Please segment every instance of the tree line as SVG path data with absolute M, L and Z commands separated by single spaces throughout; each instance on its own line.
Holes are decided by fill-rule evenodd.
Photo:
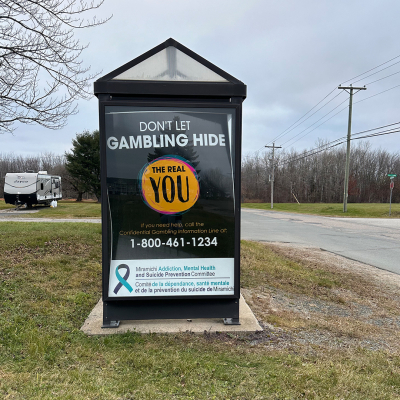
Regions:
M 323 149 L 323 143 L 319 143 L 322 150 L 315 154 L 307 150 L 301 151 L 275 151 L 275 169 L 274 202 L 310 202 L 339 203 L 343 201 L 344 181 L 344 173 L 346 154 L 345 146 Z M 48 152 L 37 156 L 24 156 L 11 153 L 0 153 L 0 197 L 3 197 L 4 181 L 7 172 L 46 171 L 50 174 L 62 176 L 63 198 L 74 198 L 79 201 L 85 198 L 100 199 L 100 178 L 99 131 L 79 133 L 72 143 L 72 150 L 60 156 Z M 389 202 L 390 191 L 388 174 L 395 174 L 399 175 L 395 180 L 392 201 L 400 203 L 400 154 L 380 149 L 372 149 L 367 141 L 352 147 L 350 161 L 349 202 Z M 245 158 L 242 163 L 242 202 L 269 202 L 271 198 L 271 187 L 272 169 L 271 152 L 267 152 L 262 155 L 258 153 Z M 207 176 L 203 176 L 203 185 L 207 185 Z
M 318 148 L 323 150 L 317 153 L 305 150 L 301 152 L 280 150 L 275 150 L 275 163 L 274 202 L 280 202 L 310 202 L 339 203 L 343 201 L 346 150 L 345 146 L 324 149 L 324 144 L 320 142 Z M 349 192 L 348 202 L 375 202 L 382 203 L 389 202 L 390 191 L 388 174 L 395 174 L 400 175 L 400 154 L 380 149 L 371 149 L 369 142 L 363 142 L 352 147 L 350 159 Z M 271 198 L 272 160 L 271 151 L 262 155 L 258 153 L 245 158 L 242 163 L 242 202 L 269 202 Z M 392 202 L 400 202 L 400 181 L 399 176 L 395 180 Z

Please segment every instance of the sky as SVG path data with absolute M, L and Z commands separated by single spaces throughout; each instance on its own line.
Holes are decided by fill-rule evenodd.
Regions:
M 398 21 L 400 2 L 396 0 L 280 0 L 201 0 L 105 0 L 104 4 L 93 14 L 102 19 L 112 15 L 111 20 L 101 26 L 76 32 L 76 37 L 83 44 L 90 44 L 81 57 L 84 66 L 91 66 L 91 71 L 101 77 L 171 37 L 243 82 L 247 85 L 247 97 L 243 104 L 242 157 L 265 153 L 265 146 L 274 143 L 288 151 L 292 149 L 299 151 L 316 147 L 319 140 L 330 141 L 346 136 L 347 132 L 349 94 L 336 88 L 340 84 L 366 85 L 367 89 L 356 93 L 353 100 L 352 132 L 356 133 L 400 121 L 400 72 L 400 63 L 368 77 L 369 75 L 400 61 L 400 25 Z M 72 139 L 84 131 L 98 129 L 98 99 L 94 96 L 89 100 L 78 100 L 78 114 L 70 116 L 65 127 L 60 130 L 49 130 L 40 126 L 19 124 L 14 132 L 0 135 L 0 152 L 28 156 L 49 152 L 58 155 L 70 150 Z M 400 152 L 400 132 L 368 139 L 372 148 Z M 329 96 L 301 120 L 300 125 L 291 130 L 286 130 L 331 92 Z M 378 68 L 374 68 L 392 59 L 394 60 Z M 371 70 L 359 78 L 352 78 Z

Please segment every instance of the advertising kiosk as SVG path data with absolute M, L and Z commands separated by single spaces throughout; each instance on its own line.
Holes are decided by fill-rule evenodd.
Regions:
M 94 82 L 94 91 L 99 100 L 101 164 L 103 297 L 103 327 L 117 327 L 121 320 L 220 318 L 227 324 L 239 324 L 240 270 L 240 184 L 242 103 L 246 96 L 246 85 L 174 40 L 170 39 Z

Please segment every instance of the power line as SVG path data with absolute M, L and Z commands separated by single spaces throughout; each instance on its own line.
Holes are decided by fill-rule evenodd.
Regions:
M 316 147 L 318 148 L 311 149 L 304 154 L 305 158 L 306 157 L 312 154 L 308 154 L 306 153 L 311 153 L 315 151 L 315 150 L 319 150 L 322 149 L 321 151 L 328 149 L 327 146 L 329 146 L 335 143 L 344 139 L 346 139 L 346 135 L 342 137 L 334 140 L 330 142 L 325 143 L 320 146 Z M 363 133 L 372 132 L 372 131 L 384 128 L 391 126 L 398 125 L 400 124 L 400 120 L 399 122 L 394 123 L 378 127 L 371 129 L 353 133 L 353 136 L 359 135 Z M 392 131 L 399 128 L 397 127 L 395 128 L 391 128 L 391 129 L 379 132 L 377 133 L 384 133 L 388 132 L 389 133 L 393 133 L 397 131 Z M 344 142 L 344 141 L 340 143 L 339 144 L 345 143 Z
M 296 126 L 294 126 L 314 109 L 322 102 L 331 94 L 336 90 L 336 87 L 330 92 L 321 100 L 307 112 L 300 118 L 291 125 L 277 136 L 276 138 L 267 143 L 267 145 L 275 141 L 281 137 L 285 135 L 295 128 L 300 125 L 325 106 L 338 96 L 338 95 L 329 101 L 323 106 L 318 110 L 306 119 Z
M 325 147 L 335 143 L 339 141 L 343 141 L 340 144 L 344 143 L 343 139 L 347 139 L 347 136 L 344 136 L 324 144 L 316 148 L 312 149 L 307 152 L 312 152 L 315 150 L 324 149 Z M 370 132 L 375 130 L 384 128 L 389 126 L 398 125 L 400 124 L 400 122 L 396 122 L 398 123 L 395 123 L 379 127 L 368 130 L 357 132 L 352 134 L 352 136 L 361 135 L 359 134 Z M 400 128 L 398 127 L 394 128 L 392 128 L 388 130 L 382 131 L 379 133 L 384 133 L 388 132 L 389 133 L 393 133 L 392 130 Z
M 366 84 L 366 85 L 370 85 L 371 84 L 382 80 L 397 74 L 400 73 L 400 71 L 398 71 L 394 73 L 387 76 L 371 82 Z
M 313 152 L 309 154 L 306 154 L 301 157 L 295 158 L 297 159 L 291 160 L 283 161 L 278 164 L 278 166 L 281 166 L 287 164 L 291 162 L 295 162 L 305 158 L 307 158 L 314 155 L 324 151 L 328 150 L 341 144 L 345 143 L 345 141 L 343 141 L 341 142 L 330 146 Z
M 264 145 L 257 150 L 250 154 L 251 155 L 252 155 L 259 152 L 261 150 L 265 148 L 265 145 Z
M 328 97 L 337 89 L 335 88 L 330 92 L 321 100 L 305 114 L 297 120 L 291 125 L 272 140 L 267 143 L 267 145 L 275 141 L 284 136 L 307 120 L 326 105 L 334 99 L 332 99 L 324 105 L 303 121 L 297 125 L 295 125 L 299 122 L 313 110 Z M 373 68 L 366 71 L 365 72 L 345 81 L 342 84 L 362 76 L 400 57 L 399 55 Z M 390 65 L 365 77 L 352 83 L 356 83 L 363 79 L 365 79 L 371 76 L 389 68 L 395 65 L 400 63 L 400 60 Z M 393 74 L 370 83 L 374 83 L 380 80 L 388 77 L 394 75 Z M 258 150 L 258 151 L 262 149 L 262 147 Z
M 357 135 L 359 134 L 368 132 L 373 131 L 379 129 L 385 128 L 391 126 L 400 124 L 400 121 L 398 122 L 386 125 L 371 129 L 363 131 L 357 132 L 358 133 L 353 133 L 353 135 Z
M 400 61 L 399 61 L 395 63 L 393 63 L 393 64 L 382 69 L 371 74 L 356 81 L 352 82 L 352 84 L 354 84 L 360 81 L 376 74 L 382 71 L 392 67 L 393 66 L 400 63 Z
M 327 95 L 311 109 L 299 119 L 288 128 L 276 137 L 277 138 L 281 137 L 290 132 L 285 132 L 303 118 L 317 106 L 331 94 L 336 88 L 333 90 Z M 340 93 L 334 97 L 318 110 L 305 120 L 301 122 L 304 122 L 309 118 L 317 112 L 324 107 L 334 99 L 335 98 L 342 93 Z M 251 155 L 256 153 L 265 148 L 265 146 L 266 146 L 275 141 L 276 139 L 273 140 L 267 143 L 267 145 L 261 147 L 257 150 L 252 153 L 251 154 Z M 295 127 L 294 126 L 291 130 L 296 128 L 296 127 L 300 125 L 300 124 Z M 330 113 L 326 114 L 327 115 Z
M 333 100 L 336 96 L 330 100 L 324 105 L 317 110 L 311 115 L 307 118 L 301 122 L 300 121 L 305 117 L 320 104 L 333 93 L 336 89 L 336 87 L 330 92 L 314 106 L 301 117 L 297 120 L 291 125 L 283 131 L 272 140 L 267 143 L 267 145 L 286 135 L 288 133 L 299 126 L 304 122 L 310 118 Z M 362 76 L 400 57 L 399 55 L 389 60 L 374 67 L 354 77 L 343 82 L 341 85 L 352 80 Z M 357 81 L 353 82 L 354 83 L 358 82 L 393 66 L 400 63 L 400 61 L 396 62 Z M 336 109 L 336 107 L 328 113 L 313 124 L 289 140 L 284 143 L 285 144 L 289 142 L 302 133 Z M 355 104 L 373 97 L 386 92 L 400 86 L 400 85 L 394 87 L 373 95 L 361 100 L 353 103 Z M 327 120 L 311 131 L 294 142 L 291 144 L 293 144 L 307 135 L 326 122 L 330 120 L 333 116 Z M 369 83 L 370 84 L 374 83 L 381 80 L 385 79 L 398 73 L 400 73 L 400 71 L 395 73 L 379 79 Z M 257 150 L 250 154 L 255 154 L 264 148 L 264 145 Z M 334 116 L 344 110 L 344 109 L 333 115 Z
M 346 106 L 328 119 L 298 139 L 292 143 L 290 144 L 292 145 L 300 140 L 318 128 L 343 111 L 349 107 L 347 106 Z M 391 90 L 400 87 L 400 84 L 396 86 L 391 88 L 373 95 L 361 100 L 353 103 L 355 104 L 361 102 Z M 286 142 L 282 144 L 282 146 L 287 143 L 291 141 L 290 140 Z M 308 129 L 308 128 L 299 133 L 300 134 L 303 132 Z M 299 135 L 297 135 L 292 138 L 293 140 L 294 138 Z M 323 119 L 325 117 L 323 117 L 319 120 Z M 338 105 L 344 104 L 342 103 Z M 329 113 L 325 115 L 325 116 L 329 114 Z M 380 128 L 375 128 L 378 129 Z
M 358 103 L 366 100 L 381 94 L 394 89 L 395 88 L 400 87 L 400 85 L 398 85 L 383 91 L 376 94 L 363 99 L 353 103 L 356 104 Z
M 340 138 L 335 140 L 331 142 L 326 143 L 316 148 L 310 150 L 302 154 L 304 155 L 298 159 L 280 162 L 284 164 L 288 162 L 294 161 L 308 157 L 318 153 L 324 151 L 341 144 L 345 143 L 345 141 L 342 140 L 345 139 L 346 139 L 346 137 L 342 137 Z M 341 140 L 343 141 L 341 143 L 333 144 L 336 142 L 341 141 Z
M 375 69 L 380 67 L 381 66 L 386 64 L 400 57 L 400 55 L 397 56 L 375 67 L 363 73 L 345 81 L 342 83 L 340 84 L 342 85 L 347 82 L 352 81 L 352 80 L 357 78 Z
M 330 100 L 321 107 L 318 109 L 312 114 L 299 124 L 295 126 L 284 134 L 283 135 L 281 134 L 280 138 L 281 138 L 291 131 L 299 126 L 310 118 L 327 105 L 342 93 L 343 92 L 340 92 Z
M 344 108 L 340 110 L 332 116 L 325 121 L 320 124 L 309 132 L 308 132 L 304 135 L 292 143 L 291 142 L 291 146 L 295 143 L 297 142 L 324 124 L 333 118 L 340 113 L 348 108 L 350 106 L 345 106 Z M 344 103 L 339 104 L 340 105 Z
M 330 143 L 324 145 L 316 149 L 313 149 L 307 152 L 301 157 L 297 158 L 293 160 L 282 161 L 277 165 L 279 166 L 284 165 L 290 162 L 295 162 L 300 160 L 314 155 L 340 145 L 346 143 L 345 137 L 335 140 L 342 140 L 341 142 L 330 145 Z M 373 137 L 386 135 L 400 132 L 400 129 L 395 128 L 398 130 L 394 130 L 379 132 L 372 134 L 354 138 L 349 139 L 351 140 L 356 140 Z M 330 142 L 333 143 L 336 141 L 332 141 L 334 142 Z
M 355 136 L 363 133 L 370 132 L 375 130 L 380 129 L 391 126 L 400 124 L 400 122 L 395 122 L 397 123 L 394 123 L 386 125 L 371 129 L 354 133 L 352 133 L 352 136 Z M 341 140 L 346 138 L 346 136 L 344 136 L 342 137 L 337 139 L 333 141 L 327 143 L 321 146 L 322 147 Z M 326 121 L 324 123 L 328 121 L 339 113 L 349 107 L 347 106 L 341 110 L 333 116 Z M 320 126 L 319 124 L 319 126 L 314 129 L 316 129 Z M 385 132 L 387 131 L 382 131 Z
M 289 142 L 307 130 L 320 121 L 336 109 L 345 102 L 348 100 L 346 98 L 344 101 L 340 103 L 334 108 L 333 109 L 318 120 L 316 121 L 311 125 L 294 136 L 290 139 L 283 143 L 282 146 Z M 307 134 L 311 132 L 311 131 L 304 135 L 303 137 L 307 135 Z
M 381 136 L 390 134 L 400 132 L 400 129 L 396 130 L 393 130 L 389 132 L 376 133 L 359 137 L 353 138 L 355 140 L 367 138 L 372 137 Z

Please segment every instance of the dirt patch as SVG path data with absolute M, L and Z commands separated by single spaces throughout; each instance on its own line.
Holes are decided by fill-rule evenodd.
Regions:
M 3 214 L 9 216 L 15 215 L 28 214 L 36 213 L 40 210 L 36 209 L 28 209 L 24 208 L 22 209 L 8 208 L 10 209 L 6 209 L 0 210 L 0 214 Z
M 263 330 L 252 333 L 243 333 L 239 334 L 235 333 L 223 332 L 212 333 L 205 331 L 204 336 L 207 340 L 214 341 L 218 340 L 220 342 L 228 343 L 234 345 L 240 345 L 245 343 L 251 346 L 264 345 L 274 349 L 278 349 L 293 348 L 295 341 L 295 336 L 291 333 L 279 328 L 273 327 L 265 322 L 262 326 Z
M 275 286 L 273 277 L 270 284 L 263 284 L 258 287 L 242 288 L 243 295 L 265 331 L 247 339 L 252 343 L 282 348 L 309 347 L 311 351 L 314 346 L 333 349 L 361 348 L 374 351 L 383 350 L 393 353 L 400 353 L 400 276 L 315 248 L 300 247 L 281 243 L 267 243 L 266 247 L 277 255 L 301 264 L 305 270 L 326 271 L 341 277 L 339 283 L 330 288 L 302 293 L 295 287 L 297 282 L 293 281 L 293 290 Z M 268 274 L 267 268 L 264 274 Z
M 316 248 L 304 247 L 286 243 L 269 243 L 272 249 L 276 252 L 294 260 L 309 264 L 315 263 L 319 265 L 323 264 L 325 268 L 329 270 L 350 272 L 372 280 L 380 282 L 386 286 L 389 285 L 390 288 L 395 290 L 398 297 L 400 294 L 400 275 L 395 274 L 363 263 L 348 259 L 332 253 Z

